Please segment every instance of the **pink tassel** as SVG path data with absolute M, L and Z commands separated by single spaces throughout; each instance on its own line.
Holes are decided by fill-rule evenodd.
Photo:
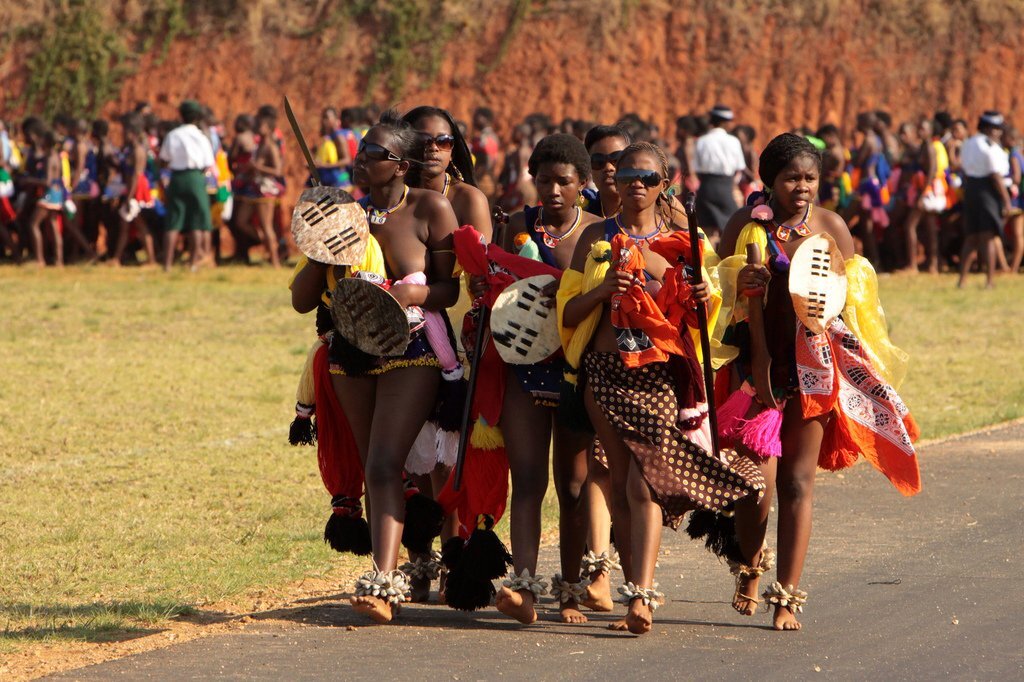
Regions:
M 735 391 L 717 410 L 718 428 L 720 438 L 727 441 L 735 441 L 753 402 L 753 396 L 746 390 L 748 386 L 745 382 L 741 388 Z
M 461 364 L 458 360 L 455 351 L 450 342 L 444 321 L 439 312 L 434 311 L 422 310 L 425 322 L 425 333 L 428 341 L 443 369 L 445 379 L 451 381 L 457 380 L 462 377 Z M 402 283 L 426 285 L 426 275 L 421 272 L 411 274 L 399 281 Z
M 781 409 L 766 408 L 753 419 L 743 422 L 742 426 L 737 434 L 744 445 L 756 454 L 762 457 L 778 457 L 782 456 L 781 437 L 781 431 L 783 416 Z

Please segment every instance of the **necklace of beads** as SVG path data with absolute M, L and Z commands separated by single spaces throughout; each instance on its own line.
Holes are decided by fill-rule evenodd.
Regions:
M 366 208 L 367 216 L 370 222 L 375 225 L 383 225 L 391 214 L 403 207 L 406 201 L 409 189 L 406 185 L 401 198 L 394 206 L 384 209 L 379 209 L 371 204 L 368 196 Z
M 550 248 L 555 248 L 559 243 L 573 234 L 575 230 L 579 227 L 582 221 L 583 212 L 581 208 L 577 206 L 574 220 L 572 224 L 566 232 L 560 236 L 552 235 L 543 223 L 543 209 L 539 212 L 534 227 L 534 232 L 543 233 L 542 239 L 545 245 Z
M 808 224 L 812 213 L 812 208 L 813 204 L 809 202 L 806 208 L 802 219 L 795 225 L 790 225 L 779 223 L 773 220 L 773 222 L 776 226 L 775 234 L 778 239 L 783 242 L 787 242 L 791 239 L 794 232 L 800 237 L 805 237 L 811 234 L 811 229 Z
M 630 234 L 620 220 L 620 214 L 616 214 L 615 219 L 616 224 L 620 232 L 631 239 L 636 242 L 645 242 L 648 244 L 659 239 L 665 224 L 663 220 L 659 220 L 654 229 L 649 233 L 645 235 L 636 235 Z

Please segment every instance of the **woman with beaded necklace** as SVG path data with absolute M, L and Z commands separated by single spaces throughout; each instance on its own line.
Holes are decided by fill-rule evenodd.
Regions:
M 912 443 L 917 429 L 896 391 L 907 357 L 889 343 L 883 320 L 877 320 L 878 303 L 870 293 L 878 288 L 868 261 L 856 256 L 849 228 L 838 214 L 814 205 L 822 166 L 821 153 L 803 137 L 788 133 L 775 137 L 761 153 L 759 167 L 768 194 L 732 216 L 724 232 L 721 253 L 732 257 L 719 266 L 720 277 L 755 244 L 766 264 L 748 263 L 735 270 L 736 288 L 753 307 L 743 321 L 738 313 L 733 319 L 750 330 L 731 335 L 739 341 L 733 383 L 742 385 L 719 410 L 719 432 L 760 466 L 768 487 L 762 499 L 745 498 L 735 506 L 735 537 L 742 560 L 729 560 L 737 584 L 732 606 L 744 616 L 756 613 L 759 576 L 773 566 L 773 554 L 764 543 L 773 488 L 778 494 L 778 579 L 762 596 L 775 607 L 773 626 L 777 630 L 799 630 L 798 615 L 808 596 L 799 587 L 811 531 L 813 485 L 817 468 L 838 469 L 851 465 L 862 453 L 907 496 L 921 489 Z M 822 334 L 814 334 L 800 321 L 791 295 L 789 261 L 808 238 L 824 235 L 832 240 L 844 260 L 848 282 L 843 319 L 837 317 Z M 838 389 L 817 390 L 838 382 Z M 773 429 L 756 427 L 770 423 L 775 418 Z M 857 415 L 846 414 L 856 403 Z
M 689 244 L 684 215 L 665 193 L 670 182 L 666 154 L 657 146 L 641 141 L 626 148 L 619 158 L 615 177 L 622 210 L 615 216 L 591 225 L 580 239 L 559 293 L 559 315 L 570 364 L 577 359 L 574 349 L 583 349 L 579 380 L 588 413 L 604 451 L 612 481 L 611 508 L 626 584 L 618 589 L 629 609 L 624 620 L 610 627 L 641 634 L 651 631 L 654 611 L 664 600 L 654 580 L 663 524 L 677 529 L 685 512 L 698 506 L 714 508 L 758 490 L 759 477 L 755 469 L 734 470 L 697 443 L 710 440 L 697 434 L 707 431 L 707 412 L 695 350 L 687 330 L 669 322 L 653 297 L 665 292 L 679 292 L 672 302 L 688 308 L 711 300 L 709 286 L 683 284 L 675 257 L 670 261 L 663 246 Z
M 415 439 L 435 405 L 441 374 L 441 365 L 421 330 L 414 333 L 403 357 L 379 357 L 363 354 L 336 333 L 331 341 L 329 357 L 334 389 L 354 438 L 364 470 L 369 504 L 374 570 L 361 578 L 351 602 L 355 610 L 378 622 L 389 622 L 400 604 L 408 599 L 408 577 L 396 568 L 405 515 L 403 468 Z M 410 167 L 421 163 L 422 148 L 417 133 L 393 111 L 387 111 L 362 139 L 354 164 L 354 182 L 368 191 L 360 202 L 367 214 L 370 232 L 382 252 L 385 272 L 376 273 L 394 282 L 388 291 L 403 306 L 439 312 L 455 303 L 459 285 L 452 275 L 455 262 L 452 235 L 458 225 L 449 201 L 435 191 L 407 187 L 405 180 Z M 296 275 L 292 284 L 293 307 L 300 313 L 319 307 L 332 280 L 344 275 L 338 267 L 310 261 Z M 399 281 L 418 272 L 426 275 L 426 285 Z
M 560 358 L 531 365 L 509 365 L 500 421 L 511 471 L 512 489 L 510 531 L 515 572 L 497 593 L 496 606 L 503 613 L 525 624 L 536 621 L 535 599 L 547 589 L 536 572 L 541 526 L 541 507 L 548 484 L 548 455 L 554 437 L 553 470 L 560 511 L 560 549 L 563 570 L 555 590 L 560 597 L 560 619 L 569 624 L 586 622 L 576 597 L 562 583 L 577 586 L 585 539 L 585 514 L 580 499 L 586 475 L 586 455 L 591 435 L 572 430 L 554 418 L 564 367 Z M 538 192 L 541 206 L 529 207 L 510 216 L 508 233 L 502 246 L 511 253 L 529 244 L 537 259 L 560 270 L 567 269 L 579 237 L 598 217 L 583 211 L 581 191 L 589 178 L 589 159 L 584 145 L 571 134 L 555 134 L 540 140 L 529 159 L 528 168 Z M 543 290 L 553 308 L 557 285 L 556 281 Z M 479 279 L 473 278 L 474 295 L 481 295 Z

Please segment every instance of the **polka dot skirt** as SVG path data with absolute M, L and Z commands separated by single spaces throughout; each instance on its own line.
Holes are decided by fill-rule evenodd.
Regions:
M 604 416 L 619 433 L 639 466 L 657 504 L 662 508 L 664 524 L 674 529 L 679 526 L 685 513 L 696 508 L 717 511 L 750 494 L 760 495 L 765 486 L 761 472 L 749 459 L 729 453 L 727 464 L 686 439 L 678 426 L 679 408 L 672 376 L 665 363 L 652 363 L 639 368 L 626 368 L 617 353 L 588 352 L 583 359 L 589 385 Z

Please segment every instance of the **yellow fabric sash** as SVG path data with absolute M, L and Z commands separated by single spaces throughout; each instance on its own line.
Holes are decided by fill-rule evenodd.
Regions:
M 371 272 L 382 277 L 386 277 L 386 268 L 382 250 L 378 242 L 372 235 L 368 235 L 368 241 L 363 260 L 358 265 L 344 266 L 344 277 L 352 277 L 361 271 Z M 326 284 L 321 299 L 324 304 L 330 305 L 329 293 L 336 287 L 338 278 L 336 268 L 332 266 L 327 268 L 326 275 Z M 289 290 L 299 273 L 305 268 L 309 261 L 306 256 L 302 255 L 296 264 L 288 283 Z
M 573 370 L 578 369 L 582 355 L 590 341 L 599 323 L 603 306 L 596 306 L 577 327 L 567 327 L 564 323 L 564 310 L 567 303 L 575 297 L 589 292 L 600 285 L 610 267 L 611 244 L 603 240 L 594 243 L 585 265 L 584 273 L 569 269 L 565 270 L 562 276 L 556 298 L 557 306 L 557 316 L 564 354 L 567 362 Z M 566 379 L 575 384 L 576 373 L 566 373 Z

